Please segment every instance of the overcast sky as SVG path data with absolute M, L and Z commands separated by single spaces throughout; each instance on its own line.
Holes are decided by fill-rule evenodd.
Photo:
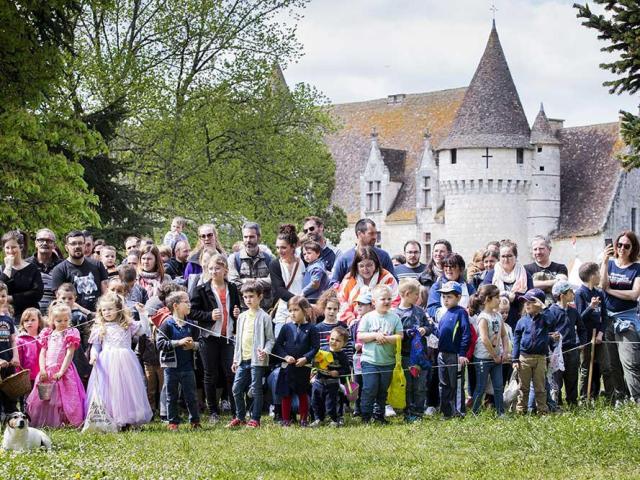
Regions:
M 484 50 L 491 28 L 491 1 L 479 0 L 312 0 L 299 25 L 298 37 L 304 45 L 305 55 L 297 64 L 290 65 L 284 73 L 289 85 L 304 81 L 315 86 L 335 103 L 341 103 L 385 97 L 390 94 L 427 92 L 468 85 Z M 597 66 L 608 58 L 599 50 L 604 44 L 596 39 L 596 32 L 581 25 L 572 6 L 575 0 L 495 0 L 497 30 L 526 113 L 531 124 L 542 100 L 548 117 L 566 119 L 565 126 L 581 125 L 617 121 L 619 109 L 636 111 L 640 98 L 612 95 L 601 84 L 611 76 Z

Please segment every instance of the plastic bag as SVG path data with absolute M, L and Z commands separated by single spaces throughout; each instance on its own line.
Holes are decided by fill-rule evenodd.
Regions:
M 94 432 L 113 433 L 118 431 L 118 427 L 115 421 L 108 413 L 98 392 L 99 392 L 100 377 L 101 369 L 99 360 L 95 367 L 96 383 L 89 405 L 82 432 Z
M 424 370 L 431 367 L 431 363 L 428 358 L 426 348 L 423 342 L 423 338 L 420 334 L 417 328 L 413 328 L 410 332 L 411 338 L 409 364 L 411 366 L 417 366 Z
M 505 411 L 511 410 L 515 405 L 517 398 L 519 390 L 519 378 L 517 370 L 514 368 L 510 379 L 504 390 L 503 395 L 503 400 Z
M 404 409 L 406 406 L 406 378 L 402 367 L 401 354 L 401 339 L 398 338 L 396 342 L 396 363 L 393 371 L 392 378 L 388 391 L 387 403 L 395 409 Z

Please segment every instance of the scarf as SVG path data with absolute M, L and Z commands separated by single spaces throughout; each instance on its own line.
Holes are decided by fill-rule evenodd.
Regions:
M 494 274 L 492 283 L 498 287 L 501 293 L 507 291 L 504 284 L 513 284 L 513 285 L 510 291 L 512 292 L 524 294 L 527 290 L 527 274 L 525 268 L 518 262 L 510 274 L 507 274 L 500 263 L 496 263 L 494 270 Z

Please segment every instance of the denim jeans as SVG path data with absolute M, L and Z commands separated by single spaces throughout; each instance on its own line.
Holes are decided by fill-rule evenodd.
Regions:
M 504 413 L 503 400 L 503 387 L 502 364 L 496 364 L 493 360 L 474 358 L 476 377 L 476 384 L 473 396 L 473 413 L 477 414 L 480 410 L 486 387 L 488 377 L 491 376 L 491 380 L 494 393 L 494 403 L 496 410 L 499 415 Z
M 165 368 L 164 373 L 164 382 L 167 387 L 168 419 L 169 423 L 178 424 L 180 423 L 178 404 L 179 396 L 179 387 L 181 387 L 183 396 L 188 410 L 190 423 L 199 423 L 200 419 L 198 404 L 196 397 L 196 385 L 195 374 L 193 370 L 177 370 L 174 368 Z
M 409 357 L 402 357 L 402 366 L 405 371 L 406 385 L 406 401 L 405 416 L 416 416 L 420 417 L 424 414 L 426 399 L 427 386 L 431 372 L 430 368 L 420 370 L 419 376 L 414 378 L 408 370 L 411 365 Z
M 251 366 L 251 361 L 247 360 L 241 362 L 238 366 L 232 388 L 236 411 L 236 416 L 239 420 L 244 421 L 246 414 L 246 406 L 245 395 L 248 389 L 250 389 L 252 400 L 251 419 L 260 422 L 263 403 L 263 379 L 265 375 L 267 367 L 261 366 Z
M 383 418 L 384 414 L 387 396 L 387 392 L 392 378 L 392 372 L 394 368 L 394 364 L 384 365 L 374 365 L 367 362 L 362 362 L 363 389 L 361 400 L 361 412 L 363 420 L 371 419 L 373 412 L 374 401 L 378 405 L 380 411 L 376 412 L 378 417 Z
M 545 377 L 546 401 L 547 406 L 550 411 L 554 411 L 557 410 L 557 403 L 553 399 L 551 395 L 551 386 L 545 373 Z M 530 385 L 528 404 L 527 407 L 529 411 L 537 411 L 536 404 L 534 382 L 533 384 L 533 380 Z
M 340 383 L 338 379 L 333 380 L 317 379 L 312 384 L 312 406 L 315 419 L 323 421 L 326 415 L 330 417 L 332 421 L 337 422 L 338 418 L 338 403 Z

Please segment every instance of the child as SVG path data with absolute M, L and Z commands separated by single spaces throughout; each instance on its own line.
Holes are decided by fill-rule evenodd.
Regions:
M 172 248 L 166 245 L 159 245 L 158 249 L 162 263 L 165 264 L 169 262 L 169 261 L 172 257 Z
M 235 374 L 232 390 L 235 402 L 236 416 L 227 426 L 228 428 L 237 427 L 245 424 L 246 409 L 245 396 L 248 390 L 253 401 L 251 414 L 251 418 L 247 424 L 247 428 L 259 428 L 263 403 L 263 379 L 266 375 L 269 362 L 269 355 L 274 347 L 275 341 L 273 330 L 272 319 L 260 306 L 263 294 L 262 286 L 254 281 L 248 281 L 241 287 L 241 292 L 248 309 L 239 316 L 237 326 L 232 369 Z
M 173 313 L 160 326 L 157 339 L 157 347 L 161 353 L 161 364 L 164 368 L 164 380 L 167 390 L 167 394 L 169 430 L 176 431 L 180 422 L 178 404 L 180 386 L 189 415 L 189 420 L 192 428 L 196 429 L 200 428 L 200 417 L 196 395 L 196 381 L 194 369 L 194 351 L 198 349 L 198 344 L 194 339 L 194 327 L 186 323 L 186 318 L 190 311 L 190 303 L 188 293 L 177 290 L 166 298 L 166 307 Z
M 64 425 L 80 426 L 85 418 L 85 390 L 72 362 L 74 351 L 80 346 L 80 335 L 77 329 L 70 326 L 71 318 L 71 309 L 66 305 L 58 301 L 53 301 L 49 309 L 49 326 L 43 330 L 39 338 L 41 345 L 39 360 L 39 373 L 34 386 L 27 400 L 27 410 L 31 418 L 31 424 L 35 427 L 47 426 L 52 427 L 58 427 Z M 53 383 L 50 399 L 41 401 L 38 391 L 39 385 Z
M 332 354 L 333 360 L 328 366 L 326 370 L 318 370 L 312 385 L 312 403 L 315 420 L 310 427 L 315 427 L 319 426 L 324 422 L 325 414 L 328 414 L 331 420 L 330 426 L 336 427 L 340 425 L 338 415 L 338 404 L 340 385 L 340 377 L 348 375 L 350 371 L 348 358 L 343 349 L 349 339 L 349 332 L 344 326 L 336 326 L 331 330 L 329 344 L 324 350 L 328 350 Z
M 351 324 L 349 328 L 351 338 L 354 343 L 354 353 L 352 363 L 353 367 L 354 379 L 358 386 L 358 396 L 355 402 L 353 416 L 356 417 L 361 415 L 361 399 L 363 383 L 361 359 L 362 355 L 362 344 L 357 337 L 359 324 L 364 315 L 374 310 L 372 303 L 371 293 L 367 290 L 362 290 L 357 299 L 356 311 L 357 317 Z
M 0 315 L 7 316 L 13 318 L 13 310 L 12 306 L 8 303 L 8 287 L 4 282 L 0 281 Z
M 415 375 L 409 372 L 411 366 L 410 359 L 412 337 L 419 334 L 424 349 L 427 349 L 426 337 L 432 333 L 432 326 L 427 317 L 424 310 L 416 306 L 420 293 L 420 284 L 415 278 L 402 279 L 399 286 L 400 305 L 392 311 L 401 319 L 403 329 L 402 356 L 402 366 L 406 373 L 406 397 L 405 422 L 412 423 L 421 419 L 425 410 L 426 388 L 431 368 L 418 368 Z
M 322 247 L 317 241 L 309 240 L 303 243 L 302 248 L 303 257 L 307 265 L 303 280 L 303 286 L 302 295 L 308 299 L 311 303 L 315 303 L 322 293 L 329 288 L 329 277 L 325 267 L 324 261 L 320 257 L 322 251 Z
M 498 311 L 500 303 L 500 291 L 497 286 L 490 284 L 481 286 L 473 301 L 475 309 L 482 309 L 477 318 L 478 330 L 478 337 L 474 351 L 474 360 L 476 376 L 476 383 L 473 395 L 472 411 L 475 415 L 479 413 L 484 395 L 488 377 L 490 376 L 493 389 L 494 403 L 497 415 L 500 416 L 504 414 L 503 399 L 503 364 L 509 359 L 509 341 L 503 317 Z
M 335 289 L 328 289 L 320 297 L 317 303 L 317 309 L 323 312 L 322 321 L 316 324 L 320 340 L 320 348 L 326 350 L 328 349 L 331 332 L 336 326 L 340 326 L 347 328 L 346 324 L 338 320 L 338 315 L 340 307 L 340 303 Z
M 146 394 L 143 372 L 137 357 L 131 348 L 132 339 L 144 334 L 149 334 L 149 323 L 146 317 L 140 322 L 131 320 L 129 310 L 125 307 L 123 298 L 109 291 L 98 300 L 96 318 L 89 340 L 91 345 L 90 364 L 94 366 L 88 384 L 87 399 L 90 403 L 95 395 L 101 400 L 107 413 L 119 428 L 126 429 L 130 426 L 149 422 L 153 416 Z
M 300 426 L 307 426 L 309 407 L 309 399 L 308 395 L 310 375 L 310 367 L 319 348 L 319 336 L 316 328 L 310 321 L 311 306 L 305 297 L 297 295 L 289 299 L 288 306 L 292 323 L 286 323 L 280 331 L 273 350 L 275 355 L 285 360 L 280 375 L 284 375 L 284 383 L 278 378 L 278 385 L 282 385 L 282 389 L 276 393 L 282 395 L 282 425 L 288 427 L 291 423 L 292 396 L 297 394 L 299 402 Z
M 182 241 L 188 241 L 187 236 L 183 232 L 184 227 L 186 226 L 186 222 L 185 218 L 177 216 L 173 218 L 170 227 L 170 231 L 165 234 L 163 241 L 163 245 L 168 246 L 172 250 L 177 242 Z
M 44 322 L 40 310 L 35 308 L 28 308 L 22 313 L 17 339 L 17 346 L 21 368 L 29 370 L 32 387 L 39 372 L 39 357 L 41 346 L 37 339 L 40 332 L 44 327 Z
M 391 311 L 392 293 L 390 288 L 385 285 L 377 285 L 372 292 L 372 298 L 375 310 L 366 314 L 360 321 L 358 329 L 358 341 L 363 343 L 361 359 L 362 363 L 363 387 L 361 402 L 361 413 L 363 423 L 370 423 L 374 414 L 374 401 L 377 405 L 378 409 L 375 414 L 375 421 L 385 425 L 387 422 L 384 417 L 384 409 L 386 404 L 387 392 L 391 381 L 395 360 L 396 340 L 403 337 L 402 324 L 399 317 Z
M 12 318 L 8 314 L 8 303 L 7 298 L 8 292 L 6 284 L 0 282 L 0 314 L 0 379 L 12 375 L 15 371 L 14 367 L 19 367 L 20 363 L 18 351 L 16 347 L 16 341 L 15 326 Z M 16 411 L 16 402 L 8 397 L 0 390 L 0 413 L 7 415 Z
M 446 309 L 438 323 L 438 345 L 439 351 L 437 359 L 439 380 L 440 410 L 445 418 L 451 418 L 455 416 L 463 416 L 464 402 L 457 409 L 456 400 L 458 391 L 457 384 L 458 371 L 467 365 L 469 361 L 466 355 L 471 339 L 471 334 L 468 314 L 465 309 L 458 305 L 462 295 L 462 287 L 458 282 L 448 281 L 440 287 L 442 305 Z
M 564 371 L 560 370 L 554 372 L 551 386 L 552 396 L 558 405 L 562 405 L 562 389 L 563 385 L 568 406 L 577 406 L 578 390 L 578 381 L 580 358 L 579 346 L 587 343 L 587 332 L 579 312 L 570 305 L 575 299 L 575 294 L 569 282 L 561 280 L 555 283 L 552 288 L 552 293 L 555 303 L 549 308 L 558 332 L 562 338 L 562 344 Z
M 88 342 L 90 330 L 90 324 L 87 320 L 87 318 L 76 302 L 77 298 L 74 285 L 70 283 L 65 283 L 60 286 L 56 292 L 56 300 L 69 306 L 72 313 L 71 326 L 79 330 L 82 341 L 74 353 L 73 362 L 79 375 L 82 380 L 86 387 L 91 371 L 91 366 L 87 358 L 86 353 L 89 344 Z
M 100 261 L 104 266 L 107 271 L 109 278 L 113 277 L 117 277 L 119 274 L 118 269 L 116 265 L 116 250 L 114 246 L 104 245 L 100 251 Z
M 525 315 L 518 321 L 514 330 L 513 350 L 512 355 L 513 366 L 518 372 L 520 379 L 519 391 L 516 409 L 517 413 L 525 413 L 527 409 L 530 385 L 533 380 L 537 413 L 544 414 L 549 412 L 545 382 L 546 363 L 550 345 L 550 339 L 559 340 L 559 335 L 553 332 L 554 325 L 552 317 L 545 308 L 546 295 L 542 290 L 535 288 L 529 290 L 521 297 L 525 303 Z
M 575 306 L 585 326 L 590 341 L 594 330 L 596 334 L 594 360 L 594 371 L 592 375 L 592 383 L 591 394 L 593 398 L 597 398 L 600 391 L 600 375 L 608 379 L 608 364 L 605 354 L 604 344 L 602 344 L 604 332 L 607 325 L 607 312 L 604 306 L 605 302 L 604 293 L 597 287 L 600 282 L 600 272 L 598 264 L 590 261 L 580 266 L 578 274 L 583 284 L 575 291 Z M 591 363 L 591 342 L 581 351 L 580 378 L 580 396 L 584 399 L 587 395 L 589 370 Z

